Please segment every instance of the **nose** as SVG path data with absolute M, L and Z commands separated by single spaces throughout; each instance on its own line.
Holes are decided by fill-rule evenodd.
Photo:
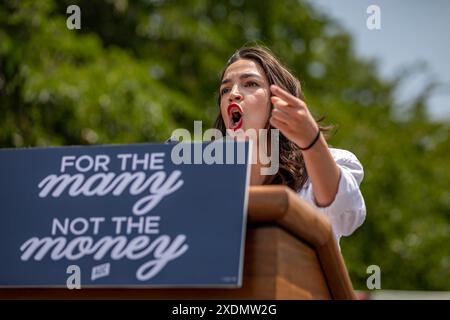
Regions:
M 234 85 L 232 89 L 229 96 L 229 102 L 238 101 L 240 101 L 244 98 L 243 97 L 238 90 L 237 85 Z

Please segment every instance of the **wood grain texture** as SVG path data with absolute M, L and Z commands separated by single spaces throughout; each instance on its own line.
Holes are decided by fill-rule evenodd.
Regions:
M 323 271 L 333 299 L 356 299 L 348 272 L 332 231 L 331 225 L 327 217 L 319 212 L 290 189 L 285 186 L 277 186 L 253 186 L 250 190 L 249 207 L 248 211 L 250 223 L 274 222 L 292 234 L 301 241 L 302 240 L 311 245 L 316 251 Z

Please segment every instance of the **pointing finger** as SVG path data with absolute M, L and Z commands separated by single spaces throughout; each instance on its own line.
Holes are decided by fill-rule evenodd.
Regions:
M 270 88 L 272 93 L 276 96 L 284 100 L 289 104 L 293 106 L 297 106 L 300 105 L 305 106 L 303 102 L 303 101 L 276 85 L 271 85 Z

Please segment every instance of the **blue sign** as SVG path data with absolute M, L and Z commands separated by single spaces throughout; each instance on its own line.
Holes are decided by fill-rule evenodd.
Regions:
M 249 142 L 216 142 L 210 143 L 147 144 L 17 149 L 0 149 L 0 287 L 66 287 L 68 278 L 77 271 L 81 278 L 81 287 L 238 287 L 242 285 L 242 276 L 250 161 Z

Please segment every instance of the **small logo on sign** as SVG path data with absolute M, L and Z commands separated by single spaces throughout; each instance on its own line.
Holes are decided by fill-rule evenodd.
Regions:
M 109 276 L 110 272 L 110 263 L 106 263 L 96 266 L 95 265 L 92 269 L 91 280 L 93 281 L 99 278 Z

